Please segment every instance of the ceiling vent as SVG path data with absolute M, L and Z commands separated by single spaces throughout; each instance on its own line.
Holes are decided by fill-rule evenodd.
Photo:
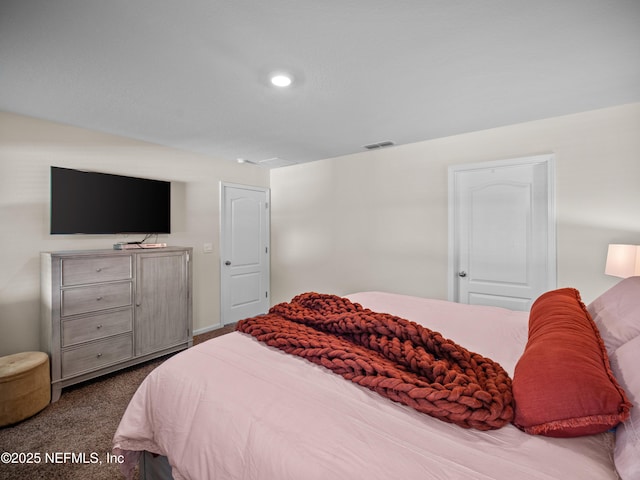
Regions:
M 380 148 L 389 147 L 395 145 L 395 143 L 391 141 L 383 141 L 381 142 L 365 145 L 362 147 L 369 150 L 379 149 Z
M 297 162 L 292 161 L 279 158 L 271 158 L 269 159 L 261 160 L 257 162 L 258 165 L 269 168 L 276 168 L 293 165 L 297 163 Z

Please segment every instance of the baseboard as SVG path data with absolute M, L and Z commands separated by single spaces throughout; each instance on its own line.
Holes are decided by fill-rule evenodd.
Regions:
M 215 325 L 206 327 L 199 329 L 193 331 L 193 335 L 199 335 L 213 331 L 218 330 L 224 327 L 224 325 L 218 324 L 219 325 Z

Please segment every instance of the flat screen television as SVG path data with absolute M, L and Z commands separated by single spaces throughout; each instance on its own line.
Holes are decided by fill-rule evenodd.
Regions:
M 77 170 L 51 166 L 51 209 L 50 234 L 161 234 L 170 233 L 170 182 L 164 181 Z

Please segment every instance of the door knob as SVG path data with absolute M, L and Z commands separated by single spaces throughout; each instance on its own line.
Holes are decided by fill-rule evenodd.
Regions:
M 459 277 L 466 277 L 467 273 L 465 271 L 461 271 L 458 273 Z
M 227 260 L 226 262 L 225 260 L 225 265 L 228 266 L 232 265 L 231 264 L 231 262 Z

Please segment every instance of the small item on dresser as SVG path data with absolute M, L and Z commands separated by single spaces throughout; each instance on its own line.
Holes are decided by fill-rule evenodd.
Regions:
M 167 247 L 167 243 L 154 243 L 128 242 L 129 243 L 124 242 L 120 242 L 113 245 L 113 250 L 127 250 L 146 249 L 150 249 L 163 248 Z

